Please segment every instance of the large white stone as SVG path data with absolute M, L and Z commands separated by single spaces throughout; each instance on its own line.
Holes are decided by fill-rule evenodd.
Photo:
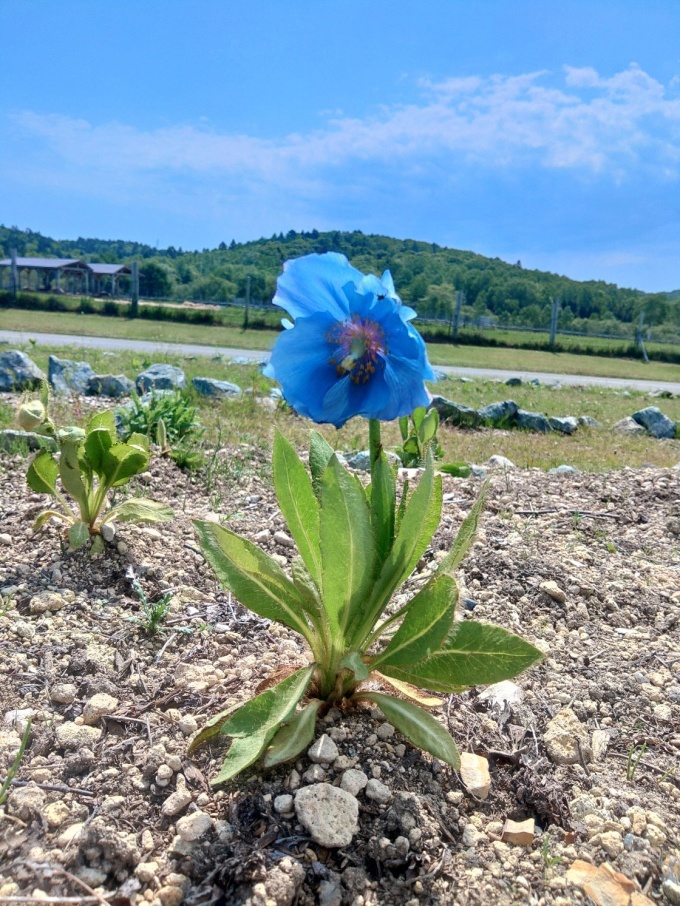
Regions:
M 297 817 L 315 842 L 328 848 L 337 848 L 349 845 L 358 828 L 358 800 L 349 793 L 325 782 L 304 787 L 298 791 L 295 797 L 295 809 Z

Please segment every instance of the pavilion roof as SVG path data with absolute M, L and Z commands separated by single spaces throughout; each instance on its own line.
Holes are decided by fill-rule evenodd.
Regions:
M 45 258 L 37 257 L 16 257 L 16 263 L 17 267 L 25 267 L 39 269 L 54 270 L 72 266 L 88 267 L 82 260 L 76 259 Z M 9 257 L 0 261 L 0 266 L 9 266 L 13 263 Z

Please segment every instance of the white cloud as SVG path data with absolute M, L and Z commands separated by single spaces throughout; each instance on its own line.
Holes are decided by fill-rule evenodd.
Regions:
M 677 178 L 680 162 L 680 98 L 676 97 L 674 83 L 668 89 L 633 63 L 627 70 L 605 78 L 594 69 L 565 67 L 560 86 L 552 73 L 538 72 L 512 76 L 471 77 L 420 82 L 423 93 L 421 103 L 388 107 L 364 119 L 334 116 L 320 130 L 304 135 L 292 133 L 279 140 L 265 140 L 246 135 L 223 134 L 190 124 L 146 131 L 119 123 L 94 124 L 58 114 L 41 115 L 28 111 L 13 115 L 15 132 L 45 145 L 66 165 L 120 179 L 180 172 L 198 177 L 214 175 L 311 190 L 326 168 L 365 162 L 409 164 L 437 158 L 455 164 L 473 163 L 476 167 L 535 166 L 612 174 L 618 181 L 642 167 L 662 178 Z

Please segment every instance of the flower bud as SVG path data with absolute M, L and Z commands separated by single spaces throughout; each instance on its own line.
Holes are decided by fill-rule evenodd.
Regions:
M 21 428 L 26 431 L 34 431 L 42 425 L 46 418 L 46 412 L 42 403 L 38 400 L 33 400 L 22 405 L 19 410 L 18 417 L 18 421 Z

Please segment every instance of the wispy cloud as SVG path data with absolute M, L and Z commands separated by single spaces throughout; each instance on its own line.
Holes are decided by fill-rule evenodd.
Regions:
M 284 181 L 292 187 L 310 189 L 323 170 L 366 162 L 426 162 L 434 158 L 492 168 L 534 166 L 610 174 L 620 180 L 641 167 L 663 178 L 676 178 L 680 172 L 680 101 L 677 84 L 664 85 L 633 64 L 622 72 L 606 78 L 593 69 L 567 67 L 558 75 L 540 71 L 516 76 L 473 77 L 421 82 L 422 97 L 419 103 L 388 107 L 366 118 L 329 118 L 323 127 L 309 134 L 292 133 L 276 141 L 236 134 L 223 134 L 191 124 L 146 131 L 119 123 L 93 123 L 57 114 L 43 115 L 28 111 L 13 114 L 14 132 L 39 143 L 68 165 L 121 177 L 168 172 L 199 176 L 237 176 L 266 184 Z

